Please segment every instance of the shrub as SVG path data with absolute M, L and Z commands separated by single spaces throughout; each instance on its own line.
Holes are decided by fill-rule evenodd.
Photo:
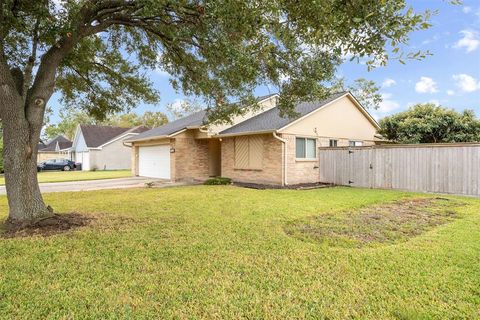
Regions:
M 215 177 L 217 178 L 212 178 L 205 181 L 204 184 L 205 185 L 228 185 L 232 183 L 232 181 L 230 178 L 222 177 Z

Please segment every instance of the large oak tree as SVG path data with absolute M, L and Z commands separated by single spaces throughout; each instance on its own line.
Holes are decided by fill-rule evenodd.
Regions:
M 442 143 L 465 142 L 480 142 L 480 119 L 477 118 L 473 110 L 465 110 L 460 112 L 430 103 L 424 104 L 417 104 L 411 107 L 406 111 L 395 114 L 384 118 L 379 121 L 380 127 L 379 133 L 392 142 L 409 144 L 422 143 Z
M 326 84 L 333 79 L 336 68 L 347 55 L 359 59 L 368 57 L 370 65 L 385 64 L 389 58 L 418 58 L 422 54 L 403 52 L 410 31 L 429 27 L 427 13 L 418 14 L 406 7 L 405 0 L 264 0 L 258 1 L 226 0 L 0 0 L 0 114 L 4 130 L 5 177 L 9 207 L 9 219 L 13 221 L 28 221 L 51 213 L 42 199 L 36 176 L 36 153 L 45 110 L 53 92 L 60 92 L 64 106 L 86 110 L 96 117 L 130 108 L 141 101 L 156 102 L 159 97 L 145 73 L 146 69 L 160 68 L 170 74 L 172 86 L 188 95 L 202 97 L 211 110 L 211 119 L 226 119 L 233 113 L 240 112 L 238 105 L 228 103 L 237 99 L 248 105 L 253 100 L 252 91 L 259 85 L 273 85 L 282 95 L 280 105 L 285 114 L 291 113 L 293 103 L 300 99 L 312 100 L 327 95 Z

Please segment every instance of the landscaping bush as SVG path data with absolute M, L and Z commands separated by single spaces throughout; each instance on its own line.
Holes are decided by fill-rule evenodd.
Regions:
M 228 185 L 232 183 L 232 181 L 230 178 L 222 177 L 217 177 L 215 178 L 209 179 L 204 182 L 205 185 Z

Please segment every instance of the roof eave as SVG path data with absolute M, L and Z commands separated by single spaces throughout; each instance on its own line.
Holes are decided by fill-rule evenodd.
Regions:
M 277 130 L 271 129 L 267 130 L 253 131 L 240 132 L 238 133 L 230 133 L 214 135 L 214 137 L 222 138 L 223 137 L 243 136 L 248 135 L 250 135 L 263 134 L 277 132 Z
M 160 135 L 158 136 L 153 136 L 137 139 L 135 139 L 125 140 L 124 143 L 130 143 L 141 142 L 154 140 L 168 138 L 170 137 L 167 135 Z

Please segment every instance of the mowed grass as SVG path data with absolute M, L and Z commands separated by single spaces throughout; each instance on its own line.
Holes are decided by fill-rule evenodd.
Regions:
M 162 189 L 138 189 L 84 192 L 67 197 L 62 193 L 46 194 L 46 201 L 60 212 L 86 212 L 98 217 L 92 225 L 74 231 L 45 238 L 39 237 L 0 239 L 0 309 L 2 319 L 95 319 L 140 318 L 275 319 L 298 318 L 323 319 L 474 319 L 480 316 L 480 199 L 456 198 L 463 205 L 455 207 L 456 218 L 423 233 L 395 243 L 380 243 L 362 248 L 330 246 L 324 242 L 303 240 L 285 233 L 285 227 L 297 221 L 325 214 L 341 214 L 394 201 L 430 196 L 379 190 L 336 188 L 299 191 L 293 190 L 255 190 L 226 186 L 194 186 Z M 2 219 L 8 210 L 4 196 L 0 201 Z
M 37 176 L 38 176 L 39 183 L 56 182 L 79 181 L 120 178 L 129 177 L 131 176 L 131 170 L 114 170 L 110 171 L 106 170 L 107 171 L 51 171 L 39 172 Z M 5 185 L 5 179 L 3 175 L 0 175 L 0 185 Z

